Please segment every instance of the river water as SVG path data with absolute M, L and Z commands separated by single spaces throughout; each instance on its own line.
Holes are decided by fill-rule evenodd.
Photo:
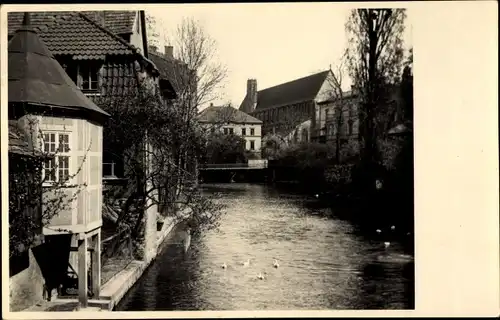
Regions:
M 160 255 L 114 310 L 123 311 L 216 310 L 362 309 L 414 309 L 414 265 L 410 256 L 404 254 L 403 249 L 394 242 L 386 249 L 382 241 L 367 238 L 346 220 L 323 216 L 323 212 L 305 205 L 306 196 L 280 191 L 267 185 L 238 184 L 204 185 L 204 193 L 218 192 L 228 207 L 221 219 L 220 228 L 192 238 L 190 249 L 184 254 L 182 243 L 185 233 L 182 226 L 177 227 L 165 244 Z M 273 268 L 273 259 L 278 259 L 279 267 Z M 249 266 L 242 264 L 250 258 Z M 265 279 L 257 278 L 261 272 Z M 227 268 L 220 267 L 225 263 Z

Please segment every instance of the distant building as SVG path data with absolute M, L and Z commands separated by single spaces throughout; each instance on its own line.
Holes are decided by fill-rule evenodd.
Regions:
M 340 147 L 349 142 L 355 142 L 350 146 L 356 148 L 356 150 L 351 150 L 359 152 L 359 146 L 356 142 L 362 140 L 362 122 L 361 105 L 362 101 L 360 96 L 351 90 L 340 95 L 340 94 L 318 103 L 319 111 L 316 115 L 316 125 L 318 130 L 317 141 L 334 145 L 338 143 Z M 400 88 L 397 86 L 388 87 L 388 89 L 385 97 L 381 97 L 381 104 L 378 108 L 377 117 L 375 120 L 375 133 L 379 138 L 383 138 L 392 128 L 398 124 L 403 114 L 400 95 Z
M 359 117 L 358 113 L 359 101 L 358 97 L 351 92 L 345 92 L 342 97 L 331 98 L 319 103 L 319 111 L 317 115 L 316 123 L 318 128 L 318 142 L 335 142 L 337 138 L 341 139 L 343 141 L 350 139 L 358 139 L 359 129 Z
M 297 141 L 308 141 L 315 140 L 319 133 L 316 122 L 317 116 L 319 112 L 319 104 L 327 99 L 331 96 L 332 86 L 332 72 L 328 70 L 258 91 L 256 78 L 247 80 L 247 94 L 238 109 L 249 114 L 263 121 L 262 129 L 263 135 L 272 134 L 278 134 L 289 136 Z
M 234 134 L 240 136 L 246 140 L 246 150 L 260 156 L 261 148 L 261 133 L 262 121 L 253 117 L 246 113 L 229 106 L 214 106 L 212 105 L 200 112 L 198 116 L 198 121 L 208 133 L 221 132 L 225 134 Z

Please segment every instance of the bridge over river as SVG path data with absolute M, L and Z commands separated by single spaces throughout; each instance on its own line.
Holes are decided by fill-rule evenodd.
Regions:
M 250 160 L 246 163 L 237 163 L 215 164 L 200 164 L 199 169 L 203 171 L 210 170 L 253 170 L 264 169 L 268 168 L 268 164 L 267 160 Z

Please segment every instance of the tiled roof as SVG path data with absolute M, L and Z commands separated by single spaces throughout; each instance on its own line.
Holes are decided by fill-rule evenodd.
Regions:
M 160 53 L 149 51 L 149 57 L 159 70 L 160 75 L 160 79 L 165 79 L 169 81 L 175 90 L 176 92 L 180 92 L 183 85 L 189 84 L 189 74 L 187 66 L 178 60 L 165 57 L 165 56 Z
M 116 34 L 123 34 L 132 33 L 137 11 L 113 11 L 85 11 L 81 12 L 92 18 L 94 21 L 101 23 L 101 19 L 104 18 L 104 25 L 111 31 Z
M 258 124 L 262 124 L 262 121 L 243 112 L 239 110 L 232 107 L 215 106 L 211 106 L 200 112 L 198 116 L 198 121 L 204 123 L 221 123 Z
M 291 104 L 306 101 L 313 100 L 317 95 L 326 78 L 330 71 L 328 70 L 288 82 L 262 90 L 258 91 L 258 97 L 256 109 L 263 109 L 271 107 Z
M 85 15 L 79 12 L 64 12 L 36 12 L 32 13 L 32 24 L 35 29 L 39 30 L 40 37 L 54 55 L 62 55 L 66 54 L 73 55 L 75 59 L 101 59 L 106 55 L 116 55 L 135 54 L 137 49 L 118 36 L 114 34 L 108 29 L 99 25 L 94 21 Z M 22 12 L 9 12 L 8 16 L 9 35 L 20 27 L 23 14 Z
M 283 106 L 315 99 L 326 78 L 331 71 L 327 70 L 319 73 L 314 74 L 288 82 L 258 91 L 256 111 L 273 107 Z M 246 103 L 247 97 L 246 97 L 240 108 L 243 111 L 246 107 Z
M 31 26 L 29 20 L 29 14 L 26 14 L 25 20 L 26 24 L 20 27 L 16 32 L 8 45 L 8 99 L 9 103 L 26 103 L 59 107 L 67 107 L 81 109 L 99 113 L 103 115 L 108 115 L 91 101 L 80 91 L 69 77 L 62 67 L 52 55 L 43 42 Z

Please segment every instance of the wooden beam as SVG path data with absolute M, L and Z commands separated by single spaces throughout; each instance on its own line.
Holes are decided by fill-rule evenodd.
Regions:
M 100 295 L 101 277 L 101 233 L 99 232 L 93 236 L 93 245 L 95 249 L 92 253 L 92 290 L 94 294 L 94 299 L 99 299 Z
M 79 252 L 80 248 L 79 250 L 79 247 L 70 247 L 70 251 L 73 252 Z M 94 252 L 95 250 L 95 248 L 93 247 L 87 246 L 87 252 Z
M 94 229 L 89 231 L 84 232 L 86 233 L 80 233 L 79 235 L 81 241 L 83 238 L 84 237 L 89 238 L 97 234 L 101 230 L 100 226 L 98 226 Z
M 87 245 L 88 245 L 86 236 L 83 240 L 79 240 L 78 243 L 78 284 L 79 300 L 79 304 L 81 308 L 86 308 L 88 305 L 88 299 L 87 292 L 88 288 L 87 273 Z

